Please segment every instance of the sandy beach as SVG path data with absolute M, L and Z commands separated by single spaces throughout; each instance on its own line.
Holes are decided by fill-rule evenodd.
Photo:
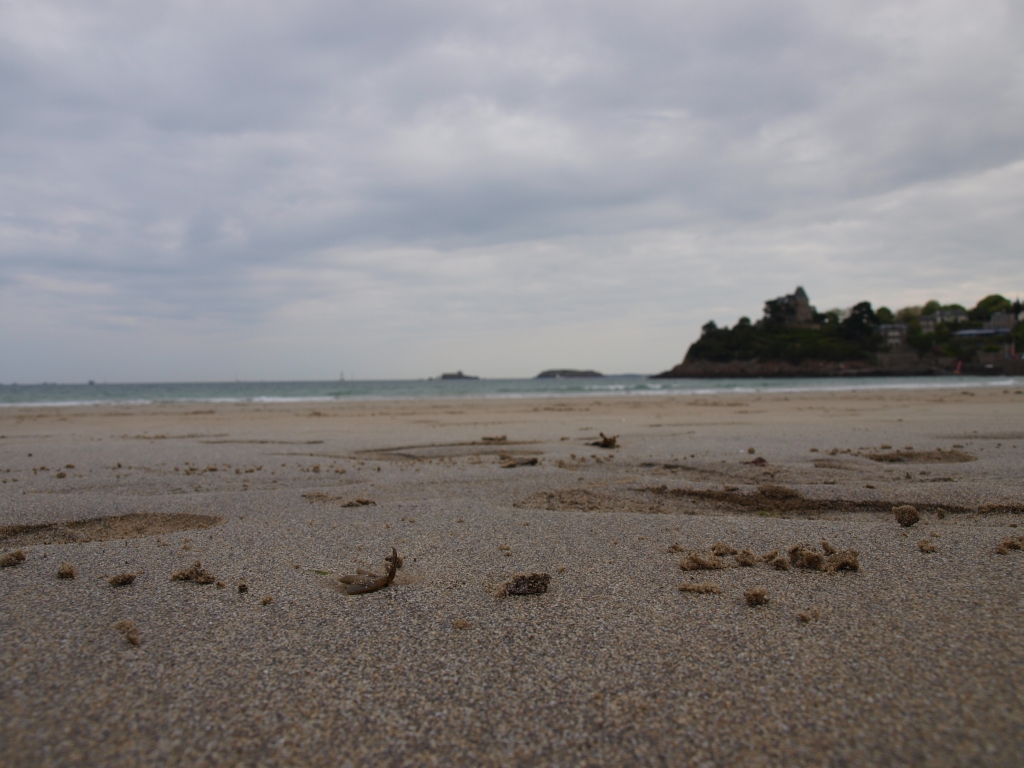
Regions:
M 1024 394 L 1016 390 L 981 389 L 804 394 L 189 405 L 0 408 L 0 556 L 22 551 L 24 560 L 0 569 L 0 765 L 84 765 L 959 765 L 1024 765 L 1024 550 L 1024 527 Z M 338 578 L 362 569 L 383 573 L 392 546 L 405 561 L 389 587 L 351 596 Z M 495 596 L 519 572 L 551 575 L 545 594 Z M 913 505 L 921 519 L 909 528 L 896 523 L 893 506 Z M 851 551 L 857 569 L 829 567 L 829 552 Z M 747 604 L 753 590 L 764 590 L 765 605 Z M 599 447 L 600 433 L 617 438 L 615 448 Z M 135 576 L 129 585 L 110 585 L 120 573 Z M 57 577 L 66 562 L 75 578 Z

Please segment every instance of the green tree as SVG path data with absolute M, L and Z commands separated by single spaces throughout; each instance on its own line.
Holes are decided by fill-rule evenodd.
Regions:
M 1004 297 L 998 294 L 992 294 L 980 300 L 974 309 L 970 310 L 969 315 L 971 320 L 984 322 L 990 320 L 993 313 L 1001 311 L 1008 312 L 1012 310 L 1012 303 Z

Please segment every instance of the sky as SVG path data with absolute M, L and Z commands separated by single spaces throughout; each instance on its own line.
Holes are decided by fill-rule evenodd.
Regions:
M 677 364 L 709 318 L 722 325 L 761 315 L 764 301 L 803 286 L 820 311 L 864 301 L 895 308 L 937 300 L 971 305 L 990 292 L 1015 297 L 1024 289 L 1024 3 L 992 0 L 906 2 L 757 0 L 590 2 L 314 2 L 68 2 L 0 0 L 0 382 L 195 381 L 419 378 L 459 369 L 485 377 L 529 377 L 548 367 L 652 374 Z

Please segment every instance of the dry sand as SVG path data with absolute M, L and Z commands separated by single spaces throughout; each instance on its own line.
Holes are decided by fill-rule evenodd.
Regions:
M 1024 395 L 1012 390 L 946 391 L 532 400 L 0 409 L 0 555 L 22 549 L 26 559 L 0 572 L 0 765 L 71 765 L 1006 765 L 1024 765 L 1024 550 L 995 553 L 1001 540 L 1018 535 L 1024 499 Z M 822 539 L 833 549 L 858 551 L 859 572 L 772 567 L 761 556 L 802 544 L 823 554 Z M 347 596 L 337 578 L 361 568 L 384 574 L 392 546 L 405 560 L 392 585 L 371 594 Z M 726 553 L 721 570 L 682 571 L 678 564 L 693 550 L 709 558 L 717 542 L 758 557 L 745 568 Z M 499 587 L 517 573 L 551 574 L 546 594 L 496 598 Z M 890 508 L 914 504 L 922 519 L 910 529 L 897 525 Z M 216 583 L 171 579 L 196 565 Z M 592 447 L 600 432 L 619 436 L 616 450 Z M 768 602 L 751 607 L 743 595 L 759 588 Z M 124 572 L 137 577 L 125 587 L 108 583 Z M 685 591 L 687 582 L 720 588 Z

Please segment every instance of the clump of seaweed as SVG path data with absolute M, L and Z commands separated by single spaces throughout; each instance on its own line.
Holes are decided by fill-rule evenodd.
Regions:
M 858 551 L 851 549 L 841 551 L 829 556 L 826 562 L 826 569 L 829 573 L 833 573 L 843 570 L 856 572 L 859 571 L 859 566 Z
M 703 594 L 720 594 L 723 590 L 717 585 L 706 582 L 701 583 L 690 582 L 678 585 L 679 591 Z
M 172 580 L 183 581 L 188 581 L 200 584 L 210 584 L 215 582 L 216 578 L 202 567 L 201 561 L 196 561 L 190 568 L 179 571 L 170 576 Z
M 589 443 L 589 445 L 609 449 L 613 449 L 617 447 L 617 442 L 618 436 L 606 436 L 603 432 L 599 432 L 600 439 L 596 441 Z
M 77 576 L 77 570 L 70 562 L 63 562 L 58 570 L 57 575 L 59 579 L 75 579 Z
M 137 576 L 133 573 L 125 572 L 109 578 L 108 583 L 113 587 L 121 587 L 131 585 Z
M 929 539 L 922 539 L 918 544 L 918 549 L 923 553 L 935 553 L 938 549 L 937 545 L 933 541 Z
M 19 549 L 0 556 L 0 567 L 4 568 L 13 567 L 18 565 L 26 560 L 26 553 L 22 550 Z
M 1024 536 L 1015 537 L 1011 536 L 1003 539 L 996 549 L 996 553 L 1003 555 L 1007 555 L 1011 550 L 1024 550 Z
M 130 620 L 122 620 L 114 623 L 113 628 L 120 632 L 129 644 L 135 646 L 140 646 L 141 640 L 136 624 Z
M 822 540 L 822 547 L 827 556 L 823 556 L 811 549 L 798 545 L 790 549 L 788 553 L 790 562 L 794 567 L 833 573 L 843 570 L 854 571 L 859 571 L 858 551 L 852 549 L 840 550 Z
M 757 563 L 758 559 L 749 549 L 744 549 L 735 556 L 737 564 L 743 567 L 752 567 Z
M 343 507 L 351 507 L 372 506 L 376 506 L 376 502 L 374 500 L 363 498 L 357 498 L 341 505 Z
M 273 596 L 269 595 L 265 595 L 261 600 L 261 605 L 266 606 L 271 604 L 274 600 Z
M 697 552 L 691 552 L 680 562 L 680 568 L 685 571 L 702 570 L 720 570 L 727 567 L 726 562 L 720 558 L 714 555 L 707 557 Z
M 765 554 L 760 557 L 761 561 L 767 563 L 771 563 L 776 560 L 779 554 L 778 550 L 774 550 Z
M 755 588 L 745 592 L 744 595 L 747 605 L 753 607 L 767 605 L 769 602 L 769 598 L 765 589 L 761 588 Z
M 237 584 L 237 590 L 239 594 L 244 594 L 248 592 L 248 586 L 244 580 L 240 580 Z
M 825 558 L 820 554 L 801 545 L 796 545 L 789 550 L 788 554 L 790 562 L 794 567 L 812 570 L 824 570 L 825 566 Z
M 712 553 L 717 556 L 728 556 L 737 554 L 736 550 L 723 542 L 719 541 L 714 544 L 711 549 Z
M 897 523 L 903 527 L 909 527 L 920 521 L 920 516 L 916 508 L 910 505 L 901 505 L 892 508 Z
M 550 575 L 546 573 L 521 573 L 515 575 L 501 586 L 497 593 L 498 597 L 533 595 L 546 593 L 551 579 Z
M 463 630 L 469 629 L 473 626 L 471 622 L 465 619 L 456 619 L 453 621 L 453 625 L 456 629 Z
M 803 623 L 808 623 L 819 618 L 820 618 L 820 612 L 816 607 L 807 611 L 802 611 L 797 613 L 798 620 Z
M 388 563 L 388 570 L 386 574 L 381 576 L 373 572 L 362 569 L 357 569 L 357 573 L 353 575 L 344 575 L 339 578 L 340 582 L 347 585 L 346 592 L 350 595 L 362 594 L 377 591 L 386 587 L 392 583 L 397 570 L 402 564 L 402 559 L 398 554 L 395 548 L 391 548 L 393 553 L 384 560 Z

